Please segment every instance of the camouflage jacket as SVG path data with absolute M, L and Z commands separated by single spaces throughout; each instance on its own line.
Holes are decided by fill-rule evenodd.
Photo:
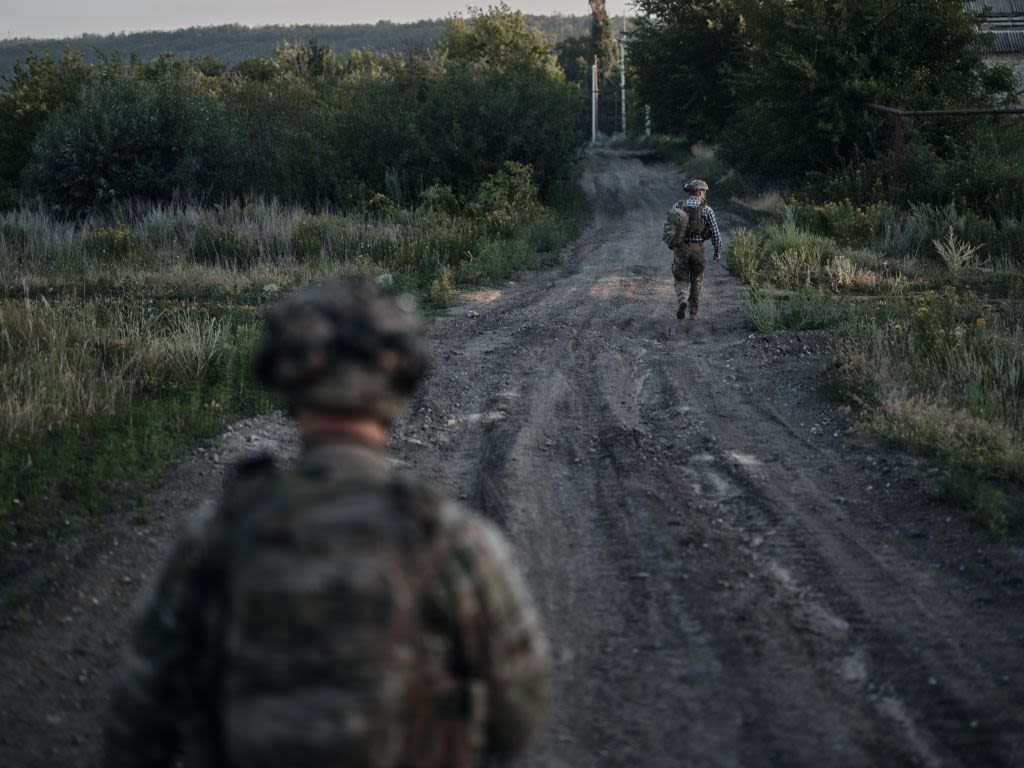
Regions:
M 417 481 L 402 478 L 384 453 L 348 446 L 323 446 L 306 451 L 293 470 L 277 470 L 268 462 L 248 462 L 228 481 L 221 503 L 204 507 L 189 522 L 140 600 L 112 693 L 104 735 L 103 766 L 172 766 L 183 751 L 190 766 L 263 765 L 256 752 L 252 760 L 232 749 L 232 721 L 224 712 L 225 685 L 237 692 L 246 685 L 224 673 L 225 615 L 231 612 L 221 597 L 235 563 L 260 563 L 259 549 L 235 527 L 247 524 L 247 508 L 258 508 L 261 500 L 301 498 L 313 490 L 321 501 L 314 524 L 356 504 L 370 504 L 376 517 L 394 517 L 394 488 L 400 489 L 430 526 L 436 561 L 418 576 L 422 633 L 428 656 L 406 666 L 426 682 L 453 680 L 460 728 L 445 735 L 432 725 L 401 724 L 387 759 L 375 754 L 373 765 L 461 767 L 471 765 L 483 753 L 510 754 L 522 750 L 538 731 L 549 697 L 547 652 L 536 614 L 502 536 L 489 522 L 456 506 Z M 331 643 L 357 642 L 332 610 L 296 611 L 307 626 L 281 628 L 282 622 L 267 621 L 271 629 L 304 652 L 303 639 L 334 633 Z M 289 662 L 277 669 L 273 659 L 234 669 L 233 677 L 286 675 L 295 699 L 288 718 L 299 721 L 304 717 L 300 672 L 311 665 L 299 668 Z M 261 723 L 258 710 L 246 710 L 246 733 L 277 728 L 281 708 L 274 719 Z M 320 753 L 316 759 L 295 758 L 293 765 L 356 764 Z M 305 501 L 278 515 L 271 503 L 267 521 L 313 506 Z M 313 677 L 308 684 L 322 692 L 325 681 Z M 388 674 L 385 665 L 365 674 Z M 330 537 L 318 529 L 309 536 Z M 247 550 L 230 555 L 232 546 Z

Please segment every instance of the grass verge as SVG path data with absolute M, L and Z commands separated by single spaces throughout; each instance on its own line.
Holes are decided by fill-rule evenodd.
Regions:
M 552 205 L 541 205 L 525 168 L 508 166 L 466 203 L 439 188 L 415 211 L 381 204 L 380 210 L 342 214 L 314 213 L 260 201 L 221 208 L 167 207 L 125 209 L 101 219 L 67 223 L 37 211 L 19 210 L 0 216 L 0 554 L 102 522 L 106 513 L 152 487 L 184 448 L 239 418 L 268 410 L 270 403 L 250 379 L 249 358 L 264 306 L 278 296 L 304 284 L 356 273 L 417 295 L 430 311 L 449 305 L 459 285 L 504 281 L 520 270 L 558 261 L 562 247 L 574 238 L 585 210 L 574 179 L 555 189 Z
M 781 218 L 755 231 L 741 230 L 734 235 L 727 262 L 730 271 L 748 286 L 742 304 L 750 325 L 760 332 L 834 328 L 835 373 L 828 389 L 861 406 L 861 419 L 868 429 L 885 440 L 938 460 L 947 472 L 946 497 L 995 534 L 1003 534 L 1015 524 L 1013 501 L 1024 488 L 1024 309 L 1019 268 L 1011 261 L 980 263 L 976 249 L 952 233 L 924 248 L 890 256 L 869 246 L 891 213 L 836 204 L 815 207 L 813 213 L 820 218 L 813 231 L 800 223 L 802 214 L 789 207 Z

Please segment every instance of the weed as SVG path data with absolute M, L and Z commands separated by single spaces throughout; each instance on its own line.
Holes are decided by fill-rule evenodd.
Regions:
M 733 235 L 726 262 L 729 271 L 742 282 L 748 284 L 752 283 L 757 277 L 760 258 L 760 253 L 759 249 L 760 241 L 757 235 L 751 230 L 743 228 L 736 231 Z
M 763 286 L 750 286 L 741 301 L 741 306 L 749 322 L 758 332 L 767 333 L 785 330 L 798 331 L 838 327 L 848 318 L 849 310 L 822 291 L 810 288 L 799 290 L 787 297 L 777 296 Z
M 843 253 L 839 253 L 825 264 L 822 271 L 827 284 L 833 292 L 837 293 L 852 286 L 857 276 L 857 270 L 851 258 Z
M 1007 513 L 1007 500 L 1001 491 L 993 487 L 975 472 L 961 468 L 953 468 L 943 485 L 944 495 L 948 501 L 968 511 L 971 519 L 984 527 L 993 535 L 1002 536 L 1008 532 L 1010 523 Z
M 89 258 L 102 261 L 123 262 L 133 258 L 137 259 L 146 246 L 145 241 L 136 234 L 123 226 L 113 228 L 102 227 L 82 238 L 81 245 L 85 255 Z
M 977 268 L 979 264 L 978 248 L 960 240 L 956 235 L 952 226 L 947 229 L 946 237 L 942 240 L 932 240 L 934 248 L 951 274 L 957 275 L 965 269 Z
M 451 305 L 455 292 L 451 269 L 448 265 L 444 265 L 439 270 L 435 277 L 430 280 L 424 294 L 425 299 L 432 307 L 443 308 Z
M 795 201 L 790 204 L 799 225 L 817 234 L 823 235 L 849 245 L 871 242 L 881 234 L 887 220 L 891 217 L 892 209 L 888 204 L 880 203 L 860 207 L 847 198 L 839 201 L 816 204 L 799 203 Z

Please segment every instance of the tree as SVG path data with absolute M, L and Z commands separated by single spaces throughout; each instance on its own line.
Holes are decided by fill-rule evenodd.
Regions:
M 553 47 L 553 41 L 538 30 L 528 26 L 522 12 L 514 11 L 503 2 L 484 11 L 473 8 L 469 20 L 455 15 L 445 20 L 445 33 L 442 45 L 453 60 L 498 70 L 527 66 L 539 69 L 549 77 L 560 78 L 561 74 Z
M 745 170 L 773 176 L 793 177 L 811 169 L 824 169 L 854 158 L 876 155 L 890 146 L 891 122 L 867 111 L 866 104 L 876 101 L 906 108 L 972 107 L 990 104 L 1013 87 L 1002 70 L 989 70 L 982 61 L 978 33 L 961 0 L 909 0 L 881 3 L 876 0 L 742 0 L 743 36 L 750 62 L 736 77 L 736 112 L 722 138 L 726 157 Z M 969 124 L 932 122 L 916 126 L 933 144 L 959 144 Z
M 728 122 L 735 108 L 734 75 L 746 65 L 746 52 L 743 44 L 741 15 L 736 0 L 636 0 L 635 6 L 638 12 L 629 36 L 629 53 L 634 85 L 639 102 L 651 104 L 657 131 L 664 133 L 682 134 L 695 139 L 715 139 Z
M 53 60 L 49 55 L 37 56 L 29 54 L 25 60 L 16 64 L 12 76 L 7 78 L 0 96 L 0 198 L 7 196 L 13 198 L 13 190 L 20 186 L 20 175 L 31 157 L 32 145 L 47 120 L 78 103 L 80 92 L 88 74 L 88 68 L 81 54 L 67 52 L 59 62 Z
M 605 0 L 590 0 L 592 21 L 591 28 L 591 38 L 592 55 L 598 59 L 600 70 L 603 76 L 607 78 L 618 65 L 618 46 L 613 34 L 612 25 L 607 12 Z

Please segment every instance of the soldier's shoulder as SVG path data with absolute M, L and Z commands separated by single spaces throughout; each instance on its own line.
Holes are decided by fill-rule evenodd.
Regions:
M 411 510 L 430 531 L 437 533 L 449 530 L 458 525 L 466 516 L 465 510 L 455 503 L 443 488 L 435 482 L 415 473 L 400 470 L 395 472 L 392 482 L 393 491 L 405 507 Z

